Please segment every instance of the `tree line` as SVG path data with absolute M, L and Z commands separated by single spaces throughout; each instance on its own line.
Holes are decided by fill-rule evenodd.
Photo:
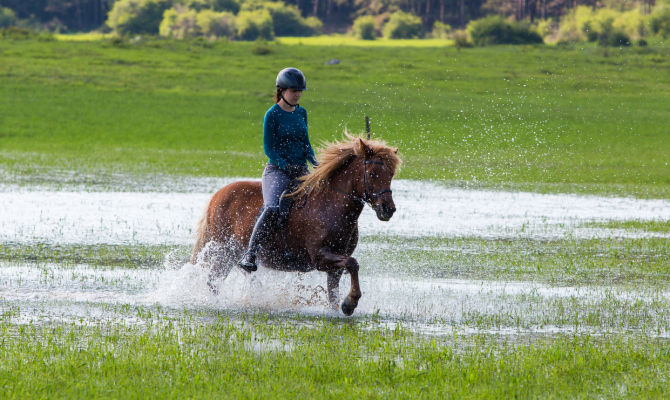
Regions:
M 501 15 L 519 20 L 556 19 L 568 13 L 579 6 L 604 7 L 619 11 L 638 9 L 648 13 L 656 4 L 656 0 L 458 0 L 282 0 L 287 5 L 296 7 L 303 17 L 314 17 L 323 22 L 323 32 L 343 32 L 350 28 L 356 18 L 367 15 L 387 18 L 396 11 L 402 11 L 419 17 L 426 28 L 433 26 L 435 21 L 462 28 L 470 21 L 491 14 Z M 64 32 L 81 32 L 107 28 L 108 15 L 117 0 L 0 0 L 0 24 L 20 21 L 25 27 Z M 199 3 L 215 5 L 211 8 L 232 9 L 240 9 L 243 4 L 256 2 L 260 0 L 174 0 L 170 3 L 181 3 L 187 6 Z M 150 2 L 155 0 L 134 0 L 139 3 Z

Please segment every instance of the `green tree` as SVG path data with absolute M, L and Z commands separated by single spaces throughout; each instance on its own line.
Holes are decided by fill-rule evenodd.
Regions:
M 172 6 L 172 1 L 168 0 L 118 0 L 114 5 L 109 14 L 107 24 L 118 33 L 123 34 L 158 34 L 160 25 L 163 19 L 163 13 Z

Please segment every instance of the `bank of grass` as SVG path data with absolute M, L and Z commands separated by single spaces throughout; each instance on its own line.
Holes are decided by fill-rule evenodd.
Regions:
M 631 286 L 658 287 L 670 283 L 668 264 L 670 257 L 670 238 L 614 239 L 559 239 L 555 240 L 452 238 L 427 237 L 415 238 L 376 236 L 363 238 L 355 254 L 361 265 L 362 273 L 368 275 L 416 276 L 446 279 L 465 279 L 489 281 L 528 281 L 560 286 Z M 5 243 L 0 245 L 0 260 L 28 263 L 58 263 L 63 265 L 86 264 L 96 267 L 146 268 L 179 267 L 190 259 L 191 246 L 163 246 L 85 244 L 61 245 L 42 243 L 28 245 Z
M 426 39 L 397 39 L 377 38 L 374 40 L 364 40 L 348 35 L 341 35 L 336 34 L 332 35 L 326 35 L 307 37 L 282 37 L 276 38 L 277 43 L 292 45 L 321 46 L 349 46 L 369 48 L 380 47 L 406 47 L 435 48 L 453 46 L 453 41 L 449 39 L 432 38 Z
M 373 47 L 213 42 L 198 40 L 181 42 L 148 38 L 76 42 L 0 41 L 0 175 L 6 183 L 24 182 L 47 171 L 74 171 L 75 175 L 115 173 L 208 176 L 260 176 L 265 159 L 261 144 L 262 115 L 269 106 L 276 71 L 290 64 L 306 71 L 309 89 L 301 101 L 309 110 L 310 133 L 313 143 L 340 138 L 344 129 L 362 131 L 364 114 L 371 116 L 373 134 L 400 148 L 404 163 L 400 178 L 432 179 L 459 185 L 555 192 L 595 193 L 670 198 L 670 175 L 668 167 L 667 112 L 670 106 L 670 50 L 662 47 L 617 49 L 508 46 L 460 50 L 449 47 Z M 335 58 L 341 61 L 334 66 L 326 63 Z
M 212 323 L 189 323 L 187 317 L 154 322 L 144 313 L 140 318 L 148 325 L 11 324 L 7 314 L 0 321 L 2 347 L 0 351 L 0 397 L 8 399 L 39 398 L 256 398 L 269 394 L 274 398 L 455 398 L 532 398 L 549 396 L 555 398 L 666 398 L 670 389 L 664 379 L 670 372 L 670 354 L 667 340 L 624 335 L 611 338 L 568 336 L 558 338 L 538 337 L 522 342 L 492 335 L 458 336 L 438 338 L 419 337 L 403 329 L 368 329 L 363 322 L 337 319 L 313 319 L 311 327 L 303 327 L 297 319 L 270 320 L 266 317 L 250 317 L 241 325 L 221 316 Z

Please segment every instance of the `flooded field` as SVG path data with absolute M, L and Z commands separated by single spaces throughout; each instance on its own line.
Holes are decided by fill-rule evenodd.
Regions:
M 455 189 L 429 183 L 403 180 L 394 183 L 394 197 L 399 211 L 389 223 L 382 223 L 368 207 L 360 219 L 361 243 L 355 255 L 360 259 L 363 296 L 354 318 L 373 320 L 373 326 L 401 326 L 419 334 L 450 335 L 454 333 L 539 334 L 576 334 L 638 333 L 654 337 L 667 337 L 670 331 L 670 292 L 667 288 L 668 272 L 662 274 L 668 253 L 647 249 L 629 250 L 632 263 L 645 258 L 662 267 L 648 272 L 662 277 L 660 285 L 626 283 L 620 278 L 579 280 L 580 274 L 599 275 L 603 270 L 580 271 L 574 264 L 594 265 L 595 258 L 606 268 L 609 261 L 601 252 L 616 251 L 622 239 L 634 244 L 652 242 L 661 247 L 670 243 L 670 232 L 605 227 L 609 221 L 670 221 L 670 201 L 569 195 L 551 195 Z M 0 242 L 24 256 L 0 260 L 0 307 L 11 323 L 106 322 L 134 323 L 136 314 L 123 311 L 133 307 L 161 307 L 174 314 L 189 310 L 206 310 L 234 316 L 244 312 L 345 318 L 327 307 L 324 274 L 316 272 L 304 274 L 282 273 L 263 269 L 250 276 L 235 269 L 226 280 L 217 282 L 221 293 L 215 297 L 206 286 L 207 270 L 186 262 L 195 224 L 212 191 L 183 190 L 170 193 L 145 191 L 99 192 L 7 187 L 1 189 Z M 121 248 L 127 253 L 155 245 L 172 246 L 155 254 L 152 263 L 132 262 L 123 264 L 65 256 L 60 264 L 38 254 L 41 250 L 57 256 L 70 246 L 73 255 L 84 246 L 112 246 L 110 261 Z M 554 263 L 551 275 L 532 272 L 536 269 Z M 556 255 L 551 261 L 540 259 L 532 253 Z M 340 288 L 343 294 L 349 286 L 346 274 Z M 567 249 L 583 247 L 586 255 Z M 555 278 L 573 271 L 571 279 Z M 524 273 L 498 273 L 510 269 Z M 194 188 L 208 186 L 202 182 Z

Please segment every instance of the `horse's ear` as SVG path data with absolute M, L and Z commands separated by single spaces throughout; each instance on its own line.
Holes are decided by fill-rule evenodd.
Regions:
M 397 154 L 399 149 L 397 148 L 394 149 L 394 154 Z
M 374 151 L 370 146 L 366 145 L 364 141 L 363 140 L 359 138 L 360 145 L 361 147 L 361 151 L 363 154 L 365 158 L 370 158 L 374 155 Z

